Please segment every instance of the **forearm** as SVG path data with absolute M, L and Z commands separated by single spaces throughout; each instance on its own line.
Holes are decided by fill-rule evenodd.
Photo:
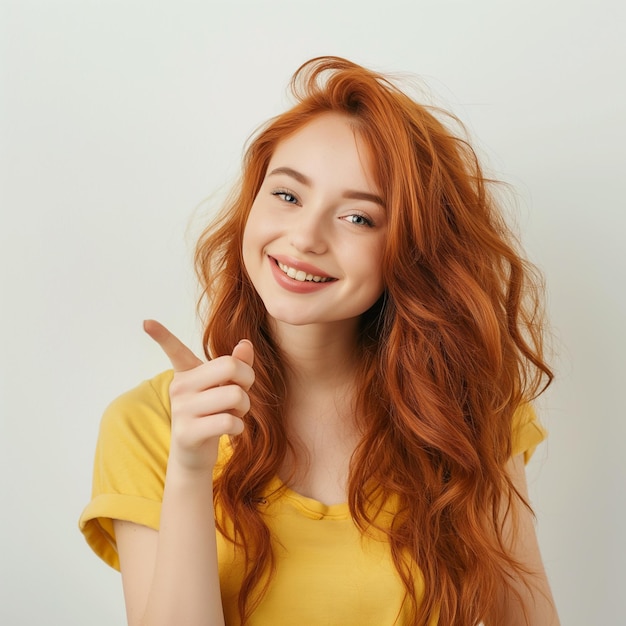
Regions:
M 508 626 L 559 626 L 560 622 L 542 559 L 535 529 L 533 516 L 527 507 L 517 497 L 509 507 L 503 504 L 503 537 L 512 557 L 526 571 L 516 570 L 510 572 L 509 585 L 503 584 L 492 613 L 485 621 L 485 626 L 500 626 L 504 623 Z M 510 460 L 508 468 L 509 475 L 518 492 L 524 500 L 529 501 L 523 460 L 521 456 Z
M 187 626 L 223 626 L 224 622 L 219 583 L 212 485 L 212 476 L 204 472 L 195 474 L 170 468 L 167 475 L 161 517 L 153 579 L 141 625 L 146 626 L 170 626 L 175 623 Z
M 484 621 L 484 626 L 501 626 L 505 624 L 509 626 L 561 626 L 555 605 L 546 576 L 543 570 L 528 578 L 528 586 L 518 580 L 513 588 L 501 593 L 497 603 L 492 612 Z
M 115 519 L 114 524 L 126 603 L 129 626 L 224 626 L 217 560 L 216 531 L 213 498 L 213 470 L 217 461 L 219 438 L 223 435 L 237 435 L 243 431 L 242 418 L 250 408 L 250 400 L 247 392 L 254 381 L 253 359 L 254 351 L 250 342 L 242 339 L 231 353 L 203 364 L 192 352 L 164 327 L 155 321 L 145 321 L 144 328 L 161 346 L 170 359 L 175 373 L 169 389 L 171 404 L 171 441 L 158 531 L 133 523 Z
M 519 551 L 513 555 L 519 561 L 530 571 L 526 574 L 517 573 L 513 575 L 510 587 L 502 591 L 499 598 L 495 616 L 485 622 L 485 626 L 500 626 L 505 623 L 509 626 L 559 626 L 560 623 L 548 580 L 542 561 L 531 517 L 527 515 L 520 520 L 519 532 L 525 537 L 524 546 L 524 551 Z

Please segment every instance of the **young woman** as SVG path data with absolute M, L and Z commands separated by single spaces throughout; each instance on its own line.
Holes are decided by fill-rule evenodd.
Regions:
M 538 549 L 524 475 L 524 462 L 545 435 L 529 404 L 552 378 L 543 356 L 537 283 L 499 215 L 473 151 L 427 108 L 415 102 L 384 77 L 340 58 L 328 57 L 308 61 L 294 76 L 295 107 L 274 119 L 252 141 L 246 155 L 241 183 L 229 204 L 198 242 L 196 261 L 207 304 L 204 363 L 156 321 L 145 322 L 145 330 L 161 345 L 174 368 L 115 400 L 103 418 L 96 458 L 93 499 L 82 515 L 81 527 L 91 545 L 106 562 L 121 569 L 130 626 L 299 625 L 555 625 L 558 620 Z

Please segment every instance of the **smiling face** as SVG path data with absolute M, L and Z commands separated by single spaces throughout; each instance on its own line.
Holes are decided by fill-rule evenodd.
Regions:
M 321 115 L 278 144 L 269 163 L 265 177 L 250 211 L 243 237 L 243 258 L 248 275 L 271 317 L 276 321 L 294 325 L 344 323 L 354 329 L 359 316 L 373 305 L 383 292 L 382 260 L 387 224 L 386 212 L 372 172 L 370 152 L 347 117 L 336 113 L 327 113 Z

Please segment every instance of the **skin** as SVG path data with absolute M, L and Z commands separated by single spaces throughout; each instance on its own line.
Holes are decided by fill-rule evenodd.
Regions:
M 281 344 L 282 334 L 293 333 L 287 326 L 316 328 L 326 332 L 344 333 L 351 344 L 357 339 L 355 329 L 360 315 L 374 304 L 383 292 L 382 256 L 387 226 L 387 219 L 380 192 L 373 180 L 370 153 L 345 116 L 329 113 L 320 116 L 277 146 L 268 166 L 268 171 L 250 211 L 243 239 L 243 257 L 246 270 L 275 324 L 275 331 Z M 312 284 L 321 287 L 311 294 L 295 293 L 276 281 L 272 271 L 275 267 L 274 256 L 293 266 L 300 262 L 317 269 L 312 271 L 333 279 L 329 282 Z
M 129 625 L 168 625 L 175 624 L 220 626 L 224 623 L 219 586 L 212 486 L 212 472 L 217 458 L 218 440 L 222 434 L 239 434 L 244 426 L 240 418 L 249 410 L 249 399 L 247 393 L 254 380 L 252 343 L 242 340 L 229 355 L 204 363 L 158 322 L 146 321 L 144 329 L 162 348 L 170 360 L 175 373 L 170 389 L 172 408 L 172 438 L 164 491 L 159 532 L 142 526 L 118 520 L 114 521 Z
M 251 209 L 243 237 L 244 265 L 271 318 L 274 334 L 285 353 L 290 366 L 289 395 L 286 417 L 288 435 L 298 451 L 298 460 L 288 455 L 280 477 L 289 480 L 290 486 L 301 494 L 328 504 L 345 502 L 349 459 L 358 439 L 351 403 L 358 317 L 377 301 L 384 288 L 381 268 L 387 225 L 387 216 L 372 171 L 371 155 L 345 116 L 329 113 L 320 116 L 278 145 L 269 163 L 266 176 Z M 291 291 L 275 279 L 273 257 L 283 258 L 288 265 L 303 263 L 319 269 L 312 272 L 333 278 L 315 293 L 303 294 Z
M 251 211 L 244 235 L 244 264 L 268 311 L 275 336 L 289 363 L 288 396 L 285 415 L 288 435 L 298 451 L 298 458 L 288 457 L 280 475 L 294 491 L 328 504 L 345 502 L 349 459 L 360 436 L 354 422 L 353 401 L 355 385 L 354 349 L 359 316 L 377 300 L 383 290 L 381 262 L 387 220 L 372 173 L 371 157 L 345 117 L 336 114 L 324 114 L 278 145 Z M 248 391 L 254 381 L 254 350 L 249 340 L 240 341 L 231 354 L 204 363 L 162 325 L 149 320 L 144 329 L 163 349 L 176 372 L 170 390 L 172 405 L 172 435 L 159 532 L 121 520 L 115 523 L 129 626 L 170 626 L 175 623 L 191 626 L 220 626 L 224 623 L 219 588 L 211 474 L 216 461 L 219 435 L 238 435 L 244 427 L 241 418 L 249 409 Z M 531 515 L 522 509 L 516 533 L 510 533 L 511 551 L 537 572 L 536 594 L 519 587 L 531 624 L 553 625 L 559 624 L 541 562 Z M 504 595 L 487 626 L 522 624 L 520 602 Z M 285 277 L 273 260 L 277 257 L 287 265 L 332 279 L 321 286 L 303 285 Z M 511 459 L 509 471 L 521 494 L 527 493 L 523 459 Z
M 485 626 L 528 626 L 523 613 L 527 612 L 529 625 L 559 626 L 560 622 L 543 563 L 536 534 L 533 516 L 527 508 L 520 505 L 516 509 L 516 520 L 502 512 L 505 522 L 505 539 L 511 554 L 529 570 L 534 573 L 526 586 L 520 579 L 515 579 L 514 588 L 521 598 L 503 592 L 499 593 L 494 611 L 485 621 Z M 509 460 L 507 470 L 516 489 L 525 500 L 529 501 L 527 481 L 523 455 L 519 455 Z

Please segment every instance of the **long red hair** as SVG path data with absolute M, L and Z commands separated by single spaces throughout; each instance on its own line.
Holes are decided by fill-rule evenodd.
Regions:
M 517 408 L 540 393 L 553 377 L 543 358 L 539 279 L 517 251 L 515 241 L 499 213 L 473 149 L 440 119 L 443 114 L 415 102 L 385 77 L 340 58 L 324 57 L 305 62 L 291 80 L 297 105 L 269 122 L 252 140 L 246 152 L 241 182 L 219 217 L 201 236 L 195 256 L 207 310 L 204 340 L 206 356 L 229 353 L 242 336 L 251 339 L 255 347 L 256 381 L 250 392 L 251 404 L 244 432 L 232 441 L 232 456 L 215 482 L 215 497 L 223 516 L 216 522 L 242 552 L 248 565 L 239 596 L 239 611 L 244 623 L 270 583 L 274 564 L 271 538 L 258 507 L 268 483 L 279 472 L 289 446 L 283 421 L 283 402 L 288 391 L 281 350 L 272 337 L 265 309 L 247 275 L 242 262 L 242 237 L 247 217 L 276 145 L 322 112 L 334 111 L 349 117 L 373 154 L 374 172 L 386 206 L 389 227 L 383 267 L 386 289 L 380 300 L 363 316 L 359 341 L 361 351 L 357 414 L 364 434 L 351 459 L 348 496 L 352 516 L 363 531 L 380 524 L 377 514 L 382 504 L 393 502 L 393 522 L 383 525 L 395 563 L 413 607 L 414 625 L 421 625 L 439 610 L 441 625 L 475 626 L 493 610 L 496 590 L 511 584 L 511 573 L 525 573 L 504 547 L 501 511 L 520 500 L 504 470 L 511 453 L 512 416 Z M 413 578 L 416 564 L 424 578 L 425 593 L 418 601 Z

